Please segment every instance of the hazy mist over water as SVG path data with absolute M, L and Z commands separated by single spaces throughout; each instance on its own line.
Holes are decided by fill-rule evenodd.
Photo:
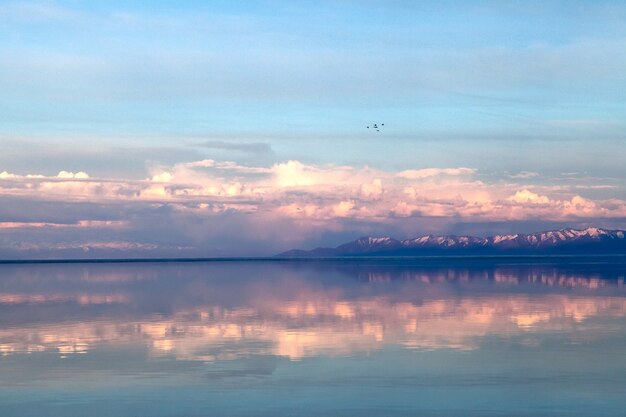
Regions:
M 0 265 L 0 415 L 5 416 L 213 416 L 312 415 L 539 416 L 572 415 L 621 416 L 626 405 L 626 307 L 625 264 L 620 261 L 570 259 L 567 263 L 545 260 L 541 264 L 508 260 L 439 261 L 368 260 L 336 262 L 270 262 Z

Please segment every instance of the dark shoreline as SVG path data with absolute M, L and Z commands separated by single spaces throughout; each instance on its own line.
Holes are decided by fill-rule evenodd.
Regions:
M 94 264 L 117 263 L 179 263 L 252 262 L 323 263 L 333 262 L 338 263 L 368 263 L 373 261 L 378 262 L 421 262 L 428 263 L 440 261 L 461 262 L 494 261 L 492 262 L 513 261 L 527 263 L 543 262 L 576 263 L 588 263 L 594 261 L 601 261 L 613 263 L 626 264 L 626 254 L 597 254 L 583 255 L 577 254 L 575 255 L 488 255 L 482 256 L 478 255 L 428 256 L 350 256 L 328 257 L 204 257 L 182 258 L 114 258 L 92 259 L 12 259 L 0 260 L 0 265 L 21 264 Z

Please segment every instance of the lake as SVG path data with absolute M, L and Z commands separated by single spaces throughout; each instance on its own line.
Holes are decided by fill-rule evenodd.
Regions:
M 626 264 L 622 258 L 514 259 L 371 259 L 336 261 L 278 261 L 48 264 L 0 264 L 0 416 L 558 416 L 623 416 L 626 405 Z

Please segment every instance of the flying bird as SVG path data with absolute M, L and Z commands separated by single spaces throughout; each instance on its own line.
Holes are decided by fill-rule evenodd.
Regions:
M 368 130 L 371 127 L 377 131 L 378 132 L 380 132 L 380 130 L 384 125 L 384 123 L 375 123 L 371 125 L 372 126 L 368 125 L 366 126 Z

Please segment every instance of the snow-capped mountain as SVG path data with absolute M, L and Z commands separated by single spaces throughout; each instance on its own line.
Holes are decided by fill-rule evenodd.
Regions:
M 626 254 L 626 232 L 622 230 L 611 230 L 592 227 L 583 230 L 579 230 L 571 228 L 527 234 L 497 235 L 485 238 L 470 236 L 458 236 L 452 235 L 440 236 L 428 235 L 400 241 L 389 237 L 363 237 L 335 248 L 319 248 L 309 251 L 293 250 L 277 255 L 283 257 L 324 257 L 347 256 L 379 255 L 386 256 L 436 255 L 452 254 L 460 255 L 467 254 L 554 254 L 617 253 Z

